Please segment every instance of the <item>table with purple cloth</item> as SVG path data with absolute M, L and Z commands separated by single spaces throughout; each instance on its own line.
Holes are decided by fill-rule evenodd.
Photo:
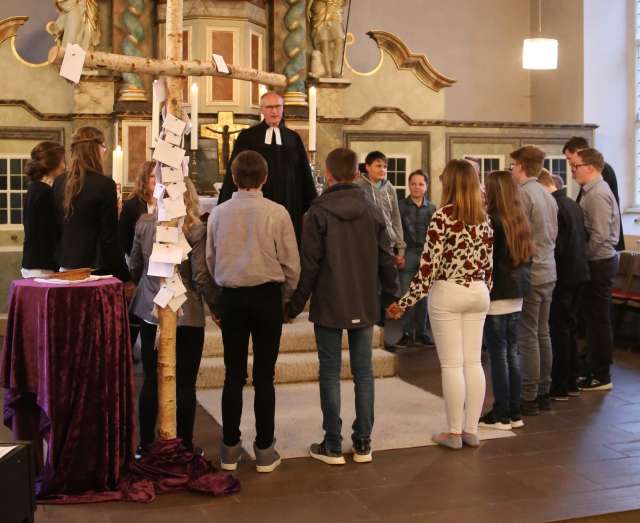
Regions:
M 16 440 L 33 440 L 42 466 L 36 481 L 36 495 L 41 498 L 80 494 L 88 491 L 99 492 L 117 489 L 122 468 L 133 451 L 135 433 L 134 388 L 127 308 L 123 283 L 114 277 L 95 281 L 66 284 L 40 283 L 31 279 L 17 280 L 11 283 L 7 324 L 0 370 L 4 397 L 4 423 L 11 429 Z M 47 441 L 47 456 L 42 463 L 42 439 Z

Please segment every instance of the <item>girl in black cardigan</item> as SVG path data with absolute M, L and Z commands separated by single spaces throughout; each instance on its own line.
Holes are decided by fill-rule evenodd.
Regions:
M 143 164 L 137 177 L 134 189 L 124 204 L 119 218 L 118 227 L 119 236 L 121 245 L 126 255 L 130 256 L 133 243 L 136 224 L 141 215 L 154 213 L 155 207 L 155 200 L 153 196 L 156 183 L 155 166 L 154 162 L 147 161 Z
M 55 142 L 45 141 L 37 145 L 31 152 L 31 159 L 26 163 L 25 172 L 30 181 L 25 200 L 23 212 L 24 238 L 22 268 L 21 273 L 24 278 L 44 276 L 53 273 L 58 267 L 54 259 L 58 230 L 56 226 L 52 185 L 55 179 L 66 170 L 65 153 L 63 146 Z

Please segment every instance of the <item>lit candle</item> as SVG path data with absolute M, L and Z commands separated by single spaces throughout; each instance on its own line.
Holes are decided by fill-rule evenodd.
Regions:
M 192 126 L 191 133 L 191 150 L 197 150 L 198 146 L 198 84 L 194 82 L 191 87 L 191 122 Z
M 121 146 L 117 145 L 114 150 L 112 154 L 112 177 L 116 183 L 122 183 L 123 165 L 123 152 Z
M 152 137 L 151 146 L 155 148 L 159 136 L 160 122 L 160 104 L 161 104 L 159 91 L 160 87 L 158 80 L 154 80 L 152 92 L 153 92 L 152 105 Z
M 308 94 L 309 120 L 309 132 L 308 147 L 309 151 L 316 151 L 316 130 L 317 108 L 317 91 L 315 86 L 310 86 Z
M 114 124 L 114 147 L 118 145 L 119 144 L 118 127 L 118 123 L 117 120 Z

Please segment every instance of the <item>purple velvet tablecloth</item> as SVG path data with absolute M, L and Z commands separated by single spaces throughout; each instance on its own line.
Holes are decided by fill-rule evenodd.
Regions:
M 48 454 L 36 482 L 36 493 L 39 499 L 117 489 L 123 467 L 133 451 L 135 434 L 134 389 L 127 309 L 122 282 L 113 278 L 67 285 L 40 283 L 29 279 L 13 281 L 10 291 L 8 319 L 0 370 L 1 384 L 4 389 L 4 423 L 14 431 L 16 439 L 33 440 L 37 447 L 43 437 L 48 443 Z

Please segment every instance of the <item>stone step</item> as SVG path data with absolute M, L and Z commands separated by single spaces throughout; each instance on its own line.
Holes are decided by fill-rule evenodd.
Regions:
M 313 324 L 308 321 L 308 313 L 301 313 L 292 323 L 284 325 L 281 340 L 280 349 L 280 353 L 316 352 L 316 345 Z M 205 337 L 203 353 L 203 357 L 223 356 L 223 346 L 221 332 L 219 328 L 208 317 L 205 332 Z M 383 331 L 379 326 L 374 326 L 374 330 L 372 346 L 375 348 L 379 348 L 383 346 Z M 342 348 L 344 349 L 348 348 L 348 338 L 345 330 L 343 333 Z M 251 341 L 248 349 L 251 351 Z
M 310 382 L 318 380 L 319 365 L 317 354 L 310 352 L 291 352 L 279 356 L 276 366 L 276 374 L 275 379 L 276 383 Z M 224 364 L 223 357 L 202 357 L 197 384 L 197 388 L 220 388 L 224 382 Z M 374 374 L 375 377 L 387 377 L 396 375 L 396 356 L 382 349 L 374 349 L 372 354 Z M 348 351 L 342 350 L 342 368 L 341 379 L 347 379 L 351 377 Z M 248 356 L 248 382 L 251 381 L 253 355 Z

